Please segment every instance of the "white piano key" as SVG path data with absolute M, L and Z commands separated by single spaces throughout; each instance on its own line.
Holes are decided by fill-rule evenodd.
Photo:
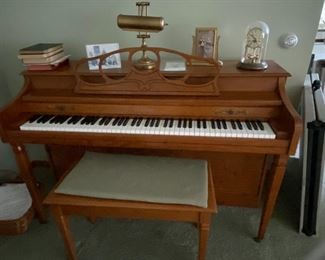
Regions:
M 205 123 L 206 127 L 204 129 L 204 123 L 203 126 L 203 130 L 204 136 L 208 137 L 210 135 L 210 131 L 208 127 L 208 123 L 206 120 Z
M 235 136 L 236 138 L 235 133 L 233 133 L 230 121 L 226 121 L 226 123 L 227 129 L 224 129 L 223 132 L 225 133 L 225 137 L 234 138 Z
M 157 122 L 158 121 L 156 121 L 154 126 L 153 133 L 151 134 L 155 135 L 159 135 L 159 132 L 162 120 L 158 119 L 157 120 L 159 120 L 158 126 L 156 126 Z
M 173 120 L 173 124 L 172 128 L 169 129 L 168 134 L 171 135 L 179 135 L 178 120 L 179 119 L 175 119 Z M 168 125 L 167 127 L 169 127 Z
M 241 122 L 243 128 L 242 133 L 242 137 L 240 138 L 250 138 L 254 135 L 250 134 L 249 128 L 248 130 L 246 123 L 242 121 Z
M 271 139 L 275 139 L 276 137 L 276 136 L 273 130 L 269 125 L 270 124 L 268 124 L 264 122 L 262 122 L 263 126 L 264 126 L 266 138 Z
M 165 130 L 163 126 L 165 122 L 164 118 L 163 121 L 161 118 L 159 127 L 157 131 L 158 136 L 159 135 L 165 135 Z
M 145 125 L 146 119 L 142 119 L 140 126 L 139 125 L 138 130 L 139 134 L 144 134 L 145 132 Z
M 181 123 L 179 130 L 179 135 L 181 136 L 185 136 L 185 128 L 183 126 L 184 122 L 184 118 L 183 120 L 182 118 Z

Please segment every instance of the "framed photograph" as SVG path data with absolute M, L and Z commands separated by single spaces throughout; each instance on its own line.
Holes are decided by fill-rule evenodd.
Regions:
M 119 49 L 119 44 L 117 43 L 109 43 L 105 44 L 98 44 L 86 45 L 86 50 L 88 59 L 89 58 L 94 57 L 107 53 L 114 51 Z M 104 69 L 121 68 L 121 61 L 120 54 L 116 54 L 109 56 L 102 65 L 103 70 Z M 90 70 L 98 70 L 99 68 L 99 59 L 95 59 L 90 61 L 89 60 L 88 65 Z
M 216 27 L 199 27 L 201 28 L 196 28 L 196 34 L 194 38 L 194 44 L 193 48 L 194 54 L 201 57 L 208 58 L 217 59 L 218 57 L 217 48 L 219 36 L 218 37 L 218 32 Z

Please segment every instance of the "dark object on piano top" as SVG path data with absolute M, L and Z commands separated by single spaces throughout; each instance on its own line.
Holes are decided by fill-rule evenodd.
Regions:
M 19 50 L 19 54 L 43 54 L 51 52 L 63 47 L 63 44 L 61 43 L 39 43 L 34 45 L 33 45 Z

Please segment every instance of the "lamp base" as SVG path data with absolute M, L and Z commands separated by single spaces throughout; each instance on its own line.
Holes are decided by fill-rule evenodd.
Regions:
M 156 66 L 156 65 L 155 61 L 147 57 L 142 57 L 142 58 L 134 62 L 134 66 L 139 70 L 151 70 L 155 68 Z
M 266 62 L 256 63 L 246 63 L 240 62 L 237 64 L 237 68 L 239 69 L 250 70 L 263 70 L 267 69 L 268 65 Z

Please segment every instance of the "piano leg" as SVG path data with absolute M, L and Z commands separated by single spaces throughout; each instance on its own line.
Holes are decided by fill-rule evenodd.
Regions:
M 256 241 L 261 241 L 264 237 L 268 223 L 271 217 L 281 185 L 286 169 L 286 165 L 288 160 L 288 156 L 286 155 L 278 155 L 280 156 L 276 156 L 272 166 L 269 186 L 262 211 L 262 217 L 261 217 L 259 229 L 258 234 Z
M 21 177 L 25 183 L 29 191 L 32 198 L 33 203 L 33 207 L 39 220 L 41 223 L 45 223 L 47 221 L 47 217 L 44 208 L 42 204 L 42 196 L 39 187 L 37 187 L 36 181 L 33 175 L 32 174 L 32 167 L 30 162 L 26 151 L 24 146 L 22 145 L 15 144 L 11 144 L 13 150 L 16 158 L 16 160 L 20 170 L 20 175 Z

